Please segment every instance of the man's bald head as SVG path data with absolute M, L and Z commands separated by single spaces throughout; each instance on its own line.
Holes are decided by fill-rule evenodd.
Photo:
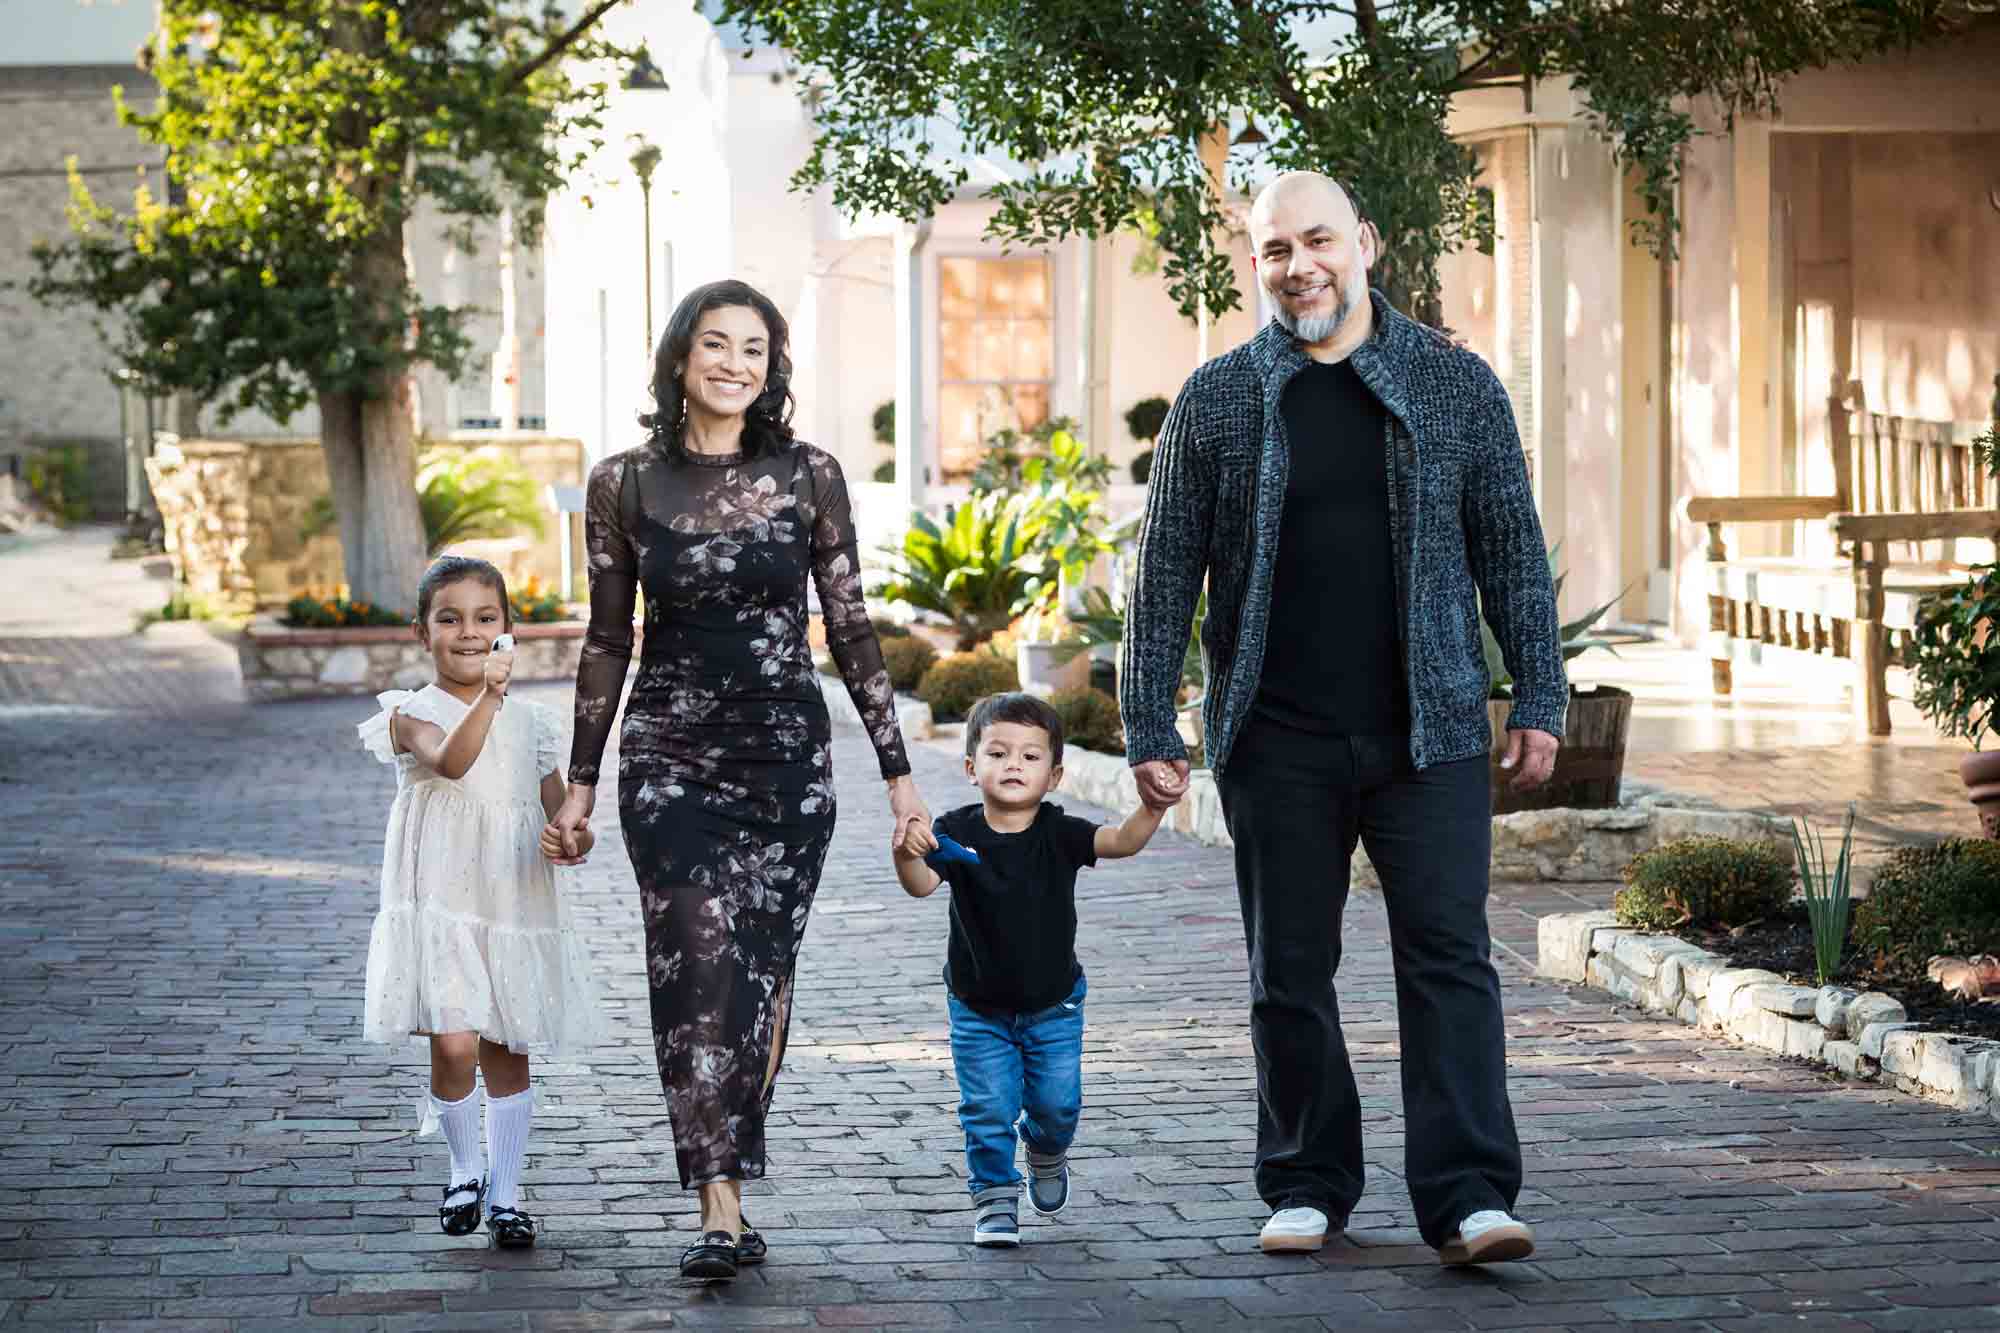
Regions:
M 1254 239 L 1261 223 L 1267 226 L 1275 213 L 1301 207 L 1331 220 L 1340 220 L 1352 227 L 1360 221 L 1359 211 L 1346 187 L 1332 176 L 1308 170 L 1297 170 L 1282 173 L 1264 187 L 1253 202 L 1249 222 Z

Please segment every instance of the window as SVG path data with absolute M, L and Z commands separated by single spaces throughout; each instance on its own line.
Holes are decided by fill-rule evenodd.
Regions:
M 962 477 L 975 467 L 985 439 L 1001 429 L 1030 430 L 1048 418 L 1054 359 L 1052 285 L 1049 262 L 1044 258 L 948 258 L 940 261 L 940 466 L 946 477 Z

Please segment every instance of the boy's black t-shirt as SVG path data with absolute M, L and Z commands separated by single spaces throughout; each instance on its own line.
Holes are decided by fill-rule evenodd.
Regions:
M 980 864 L 945 863 L 939 872 L 951 889 L 949 946 L 944 978 L 952 993 L 975 1010 L 1003 1014 L 1032 1013 L 1055 1006 L 1069 995 L 1081 971 L 1075 956 L 1076 919 L 1074 893 L 1077 869 L 1095 864 L 1095 823 L 1065 814 L 1060 807 L 1043 801 L 1030 828 L 1010 835 L 991 829 L 979 804 L 963 806 L 935 819 L 933 828 L 979 854 Z

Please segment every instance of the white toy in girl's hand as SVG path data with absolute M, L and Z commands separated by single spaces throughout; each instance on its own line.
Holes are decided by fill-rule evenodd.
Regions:
M 491 651 L 495 652 L 512 651 L 515 645 L 514 636 L 510 633 L 502 633 L 494 640 Z

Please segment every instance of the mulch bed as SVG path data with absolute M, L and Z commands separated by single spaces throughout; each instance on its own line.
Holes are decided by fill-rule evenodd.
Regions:
M 1849 954 L 1831 984 L 1887 994 L 1903 1005 L 1911 1021 L 1929 1030 L 2000 1040 L 2000 1001 L 1960 1002 L 1947 995 L 1922 972 L 1913 975 L 1880 969 L 1871 961 Z M 1674 932 L 1681 938 L 1728 959 L 1732 967 L 1766 969 L 1797 985 L 1818 986 L 1810 925 L 1803 902 L 1793 902 L 1783 914 L 1730 932 L 1709 932 L 1691 929 Z

